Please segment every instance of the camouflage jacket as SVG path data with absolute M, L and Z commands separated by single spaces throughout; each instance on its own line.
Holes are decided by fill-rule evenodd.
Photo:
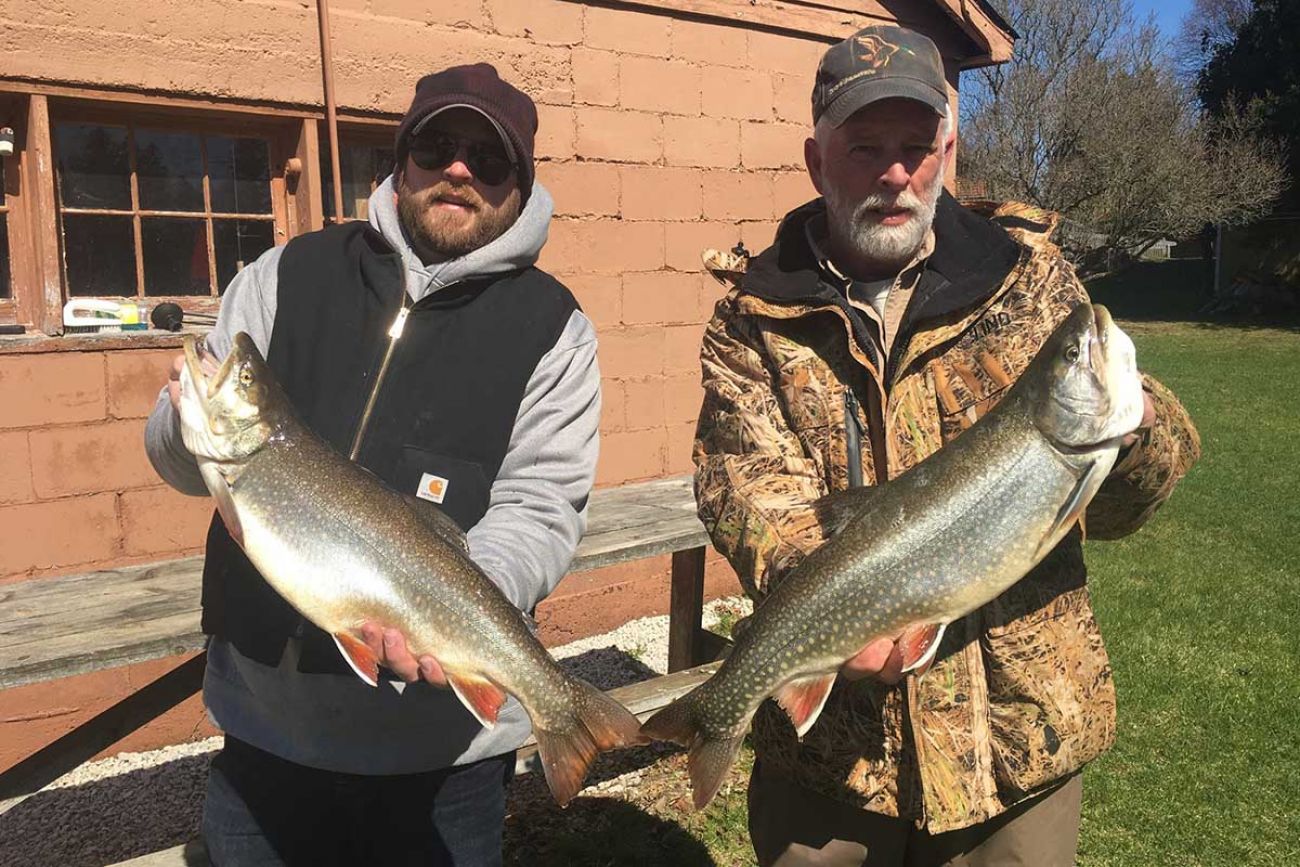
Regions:
M 750 261 L 740 284 L 719 302 L 702 344 L 704 396 L 694 449 L 696 495 L 703 522 L 755 601 L 826 537 L 810 505 L 826 493 L 899 475 L 954 438 L 993 405 L 1086 291 L 1049 237 L 1056 219 L 1027 205 L 988 206 L 984 216 L 944 195 L 936 214 L 933 252 L 922 264 L 886 362 L 882 362 L 877 320 L 846 304 L 844 286 L 818 262 L 804 232 L 804 222 L 825 210 L 819 200 L 787 215 L 772 247 Z M 754 722 L 754 743 L 765 770 L 870 811 L 912 819 L 937 833 L 978 823 L 1081 767 L 1111 746 L 1115 732 L 1115 696 L 1109 664 L 1087 594 L 1080 533 L 1077 528 L 1030 575 L 985 607 L 950 625 L 930 672 L 891 688 L 871 680 L 837 683 L 819 719 L 801 743 L 775 703 L 765 702 Z M 1169 391 L 1144 376 L 1158 420 L 1119 462 L 1086 513 L 1085 530 L 1094 538 L 1117 538 L 1141 527 L 1199 455 L 1199 439 L 1185 411 Z

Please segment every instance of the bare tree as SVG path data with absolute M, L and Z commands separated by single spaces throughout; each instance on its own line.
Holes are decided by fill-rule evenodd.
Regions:
M 1265 211 L 1277 194 L 1283 172 L 1275 146 L 1259 141 L 1243 123 L 1209 123 L 1200 114 L 1189 88 L 1179 81 L 1162 51 L 1155 26 L 1137 23 L 1126 0 L 1100 0 L 1086 4 L 1071 0 L 1010 0 L 1008 20 L 1021 36 L 1010 64 L 976 71 L 963 85 L 962 174 L 985 184 L 993 195 L 1024 200 L 1062 214 L 1074 232 L 1065 239 L 1081 249 L 1123 250 L 1135 255 L 1162 238 L 1191 234 L 1208 222 L 1245 221 Z

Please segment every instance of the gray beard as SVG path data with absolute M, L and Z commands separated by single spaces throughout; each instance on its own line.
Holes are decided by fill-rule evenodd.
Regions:
M 859 202 L 846 201 L 831 187 L 823 194 L 827 206 L 829 230 L 836 241 L 867 261 L 884 266 L 901 268 L 909 262 L 924 243 L 933 222 L 938 200 L 943 188 L 943 172 L 939 171 L 929 189 L 919 196 L 907 189 L 894 197 L 874 194 Z M 883 226 L 867 215 L 868 211 L 896 206 L 912 210 L 912 218 L 900 226 Z

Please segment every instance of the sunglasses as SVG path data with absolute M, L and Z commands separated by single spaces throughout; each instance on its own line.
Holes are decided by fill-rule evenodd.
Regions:
M 474 176 L 489 186 L 497 186 L 508 180 L 515 170 L 515 165 L 498 145 L 467 141 L 452 135 L 440 133 L 422 134 L 411 141 L 409 155 L 416 166 L 427 171 L 441 170 L 454 162 L 464 149 L 464 162 Z

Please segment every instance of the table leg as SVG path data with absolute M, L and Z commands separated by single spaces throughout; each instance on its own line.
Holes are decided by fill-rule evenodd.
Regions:
M 701 547 L 673 552 L 671 579 L 668 672 L 673 672 L 692 667 L 702 661 L 701 642 L 700 638 L 704 592 L 705 548 Z

